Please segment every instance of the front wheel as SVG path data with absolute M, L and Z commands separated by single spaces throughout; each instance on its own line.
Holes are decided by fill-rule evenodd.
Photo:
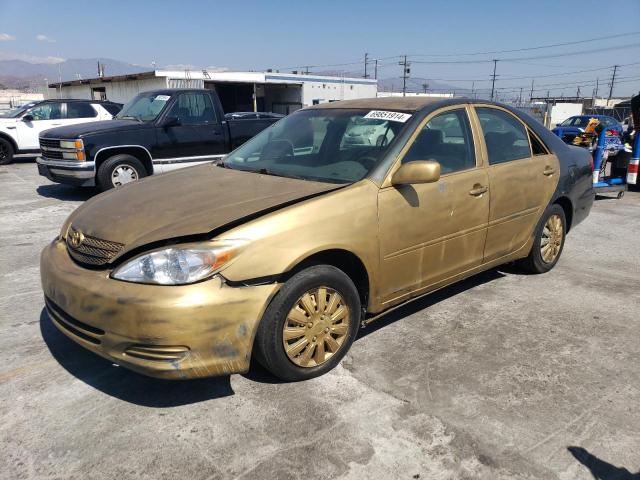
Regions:
M 8 141 L 0 137 L 0 165 L 5 165 L 11 163 L 13 159 L 14 154 L 14 150 L 12 144 Z
M 550 271 L 556 264 L 562 252 L 566 236 L 566 218 L 563 208 L 557 204 L 552 204 L 545 211 L 536 229 L 534 242 L 531 250 L 528 256 L 521 261 L 521 265 L 527 270 L 533 273 L 544 273 Z
M 133 156 L 125 154 L 119 154 L 111 157 L 101 164 L 97 173 L 97 184 L 101 191 L 105 191 L 114 188 L 136 181 L 148 175 L 144 166 L 140 160 Z
M 284 380 L 295 381 L 309 379 L 323 374 L 334 368 L 346 354 L 355 338 L 358 330 L 360 317 L 360 301 L 358 291 L 349 277 L 339 269 L 326 265 L 317 265 L 301 271 L 288 280 L 268 307 L 259 326 L 255 341 L 256 357 L 272 374 Z

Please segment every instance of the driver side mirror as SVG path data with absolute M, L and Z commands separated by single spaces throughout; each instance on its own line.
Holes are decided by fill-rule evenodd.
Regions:
M 24 122 L 32 122 L 34 119 L 33 115 L 29 114 L 25 114 L 22 118 L 21 120 Z
M 402 165 L 393 175 L 390 182 L 395 186 L 436 182 L 440 179 L 441 167 L 437 161 L 429 160 L 425 160 L 423 161 L 413 161 Z
M 180 118 L 175 116 L 166 116 L 164 120 L 162 126 L 165 127 L 169 127 L 180 126 L 181 124 Z

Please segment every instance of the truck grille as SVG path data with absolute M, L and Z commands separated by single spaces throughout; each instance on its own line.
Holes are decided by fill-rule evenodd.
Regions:
M 96 238 L 86 235 L 83 236 L 83 240 L 81 244 L 77 246 L 72 245 L 69 234 L 67 235 L 66 244 L 69 253 L 77 262 L 95 266 L 107 264 L 123 249 L 124 245 L 119 243 Z
M 58 149 L 61 148 L 60 145 L 60 140 L 52 139 L 40 138 L 39 141 L 41 150 L 45 150 L 49 148 L 54 148 Z
M 63 151 L 60 150 L 60 140 L 52 139 L 48 139 L 40 138 L 39 141 L 40 145 L 40 149 L 42 153 L 43 157 L 51 159 L 63 159 Z M 73 151 L 72 149 L 68 151 Z

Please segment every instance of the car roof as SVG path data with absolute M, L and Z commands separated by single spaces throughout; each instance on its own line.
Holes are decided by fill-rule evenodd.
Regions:
M 409 111 L 415 112 L 427 106 L 444 100 L 443 98 L 423 97 L 383 97 L 381 98 L 368 98 L 351 100 L 347 100 L 325 103 L 308 107 L 310 109 L 334 109 L 338 108 L 355 109 L 385 109 Z

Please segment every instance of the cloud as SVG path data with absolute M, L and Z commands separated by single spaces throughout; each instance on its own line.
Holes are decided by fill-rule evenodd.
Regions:
M 6 52 L 0 52 L 0 60 L 20 60 L 28 63 L 37 64 L 55 64 L 63 62 L 66 60 L 65 58 L 50 56 L 43 57 L 26 54 Z
M 15 40 L 15 36 L 5 33 L 0 33 L 0 41 L 8 41 Z
M 43 34 L 38 34 L 35 38 L 39 41 L 51 43 L 55 43 L 55 39 L 53 39 Z

